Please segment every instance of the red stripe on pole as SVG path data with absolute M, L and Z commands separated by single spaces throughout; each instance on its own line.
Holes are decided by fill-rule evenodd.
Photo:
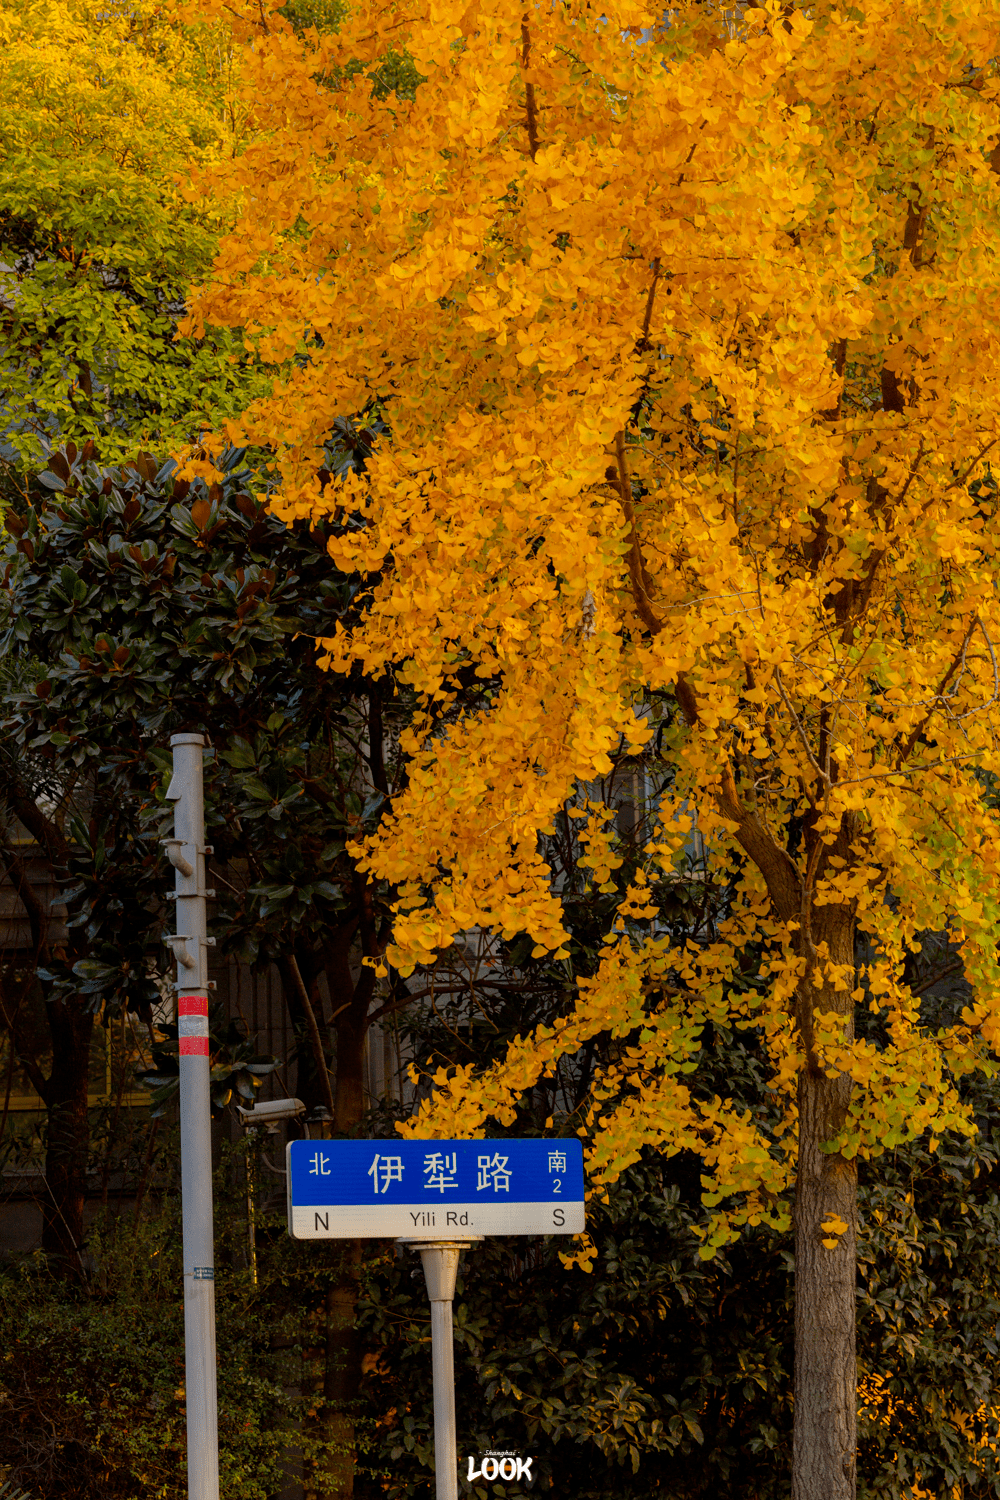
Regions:
M 208 1001 L 206 997 L 195 995 L 179 996 L 178 1003 L 178 1016 L 191 1015 L 208 1016 Z
M 209 1056 L 209 1041 L 207 1037 L 182 1037 L 179 1041 L 179 1055 L 184 1056 Z

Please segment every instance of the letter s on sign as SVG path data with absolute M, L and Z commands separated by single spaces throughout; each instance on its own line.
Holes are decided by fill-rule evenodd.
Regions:
M 555 1209 L 553 1212 L 553 1223 L 558 1227 L 564 1226 L 565 1221 L 565 1217 L 562 1209 Z

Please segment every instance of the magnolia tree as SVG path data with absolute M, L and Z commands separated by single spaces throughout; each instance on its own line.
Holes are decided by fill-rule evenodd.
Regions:
M 595 887 L 616 891 L 617 831 L 599 796 L 581 797 L 625 751 L 659 766 L 656 812 L 594 973 L 577 977 L 573 1015 L 513 1042 L 501 1065 L 445 1072 L 410 1129 L 468 1136 L 511 1120 L 518 1095 L 599 1033 L 620 1038 L 617 1059 L 594 1081 L 588 1125 L 590 1186 L 599 1195 L 647 1146 L 702 1159 L 706 1259 L 749 1224 L 794 1222 L 796 1243 L 795 1500 L 855 1495 L 856 1163 L 919 1135 L 974 1129 L 955 1084 L 969 1069 L 991 1069 L 1000 1020 L 995 937 L 1000 830 L 987 794 L 998 763 L 997 493 L 988 465 L 1000 439 L 995 393 L 1000 363 L 1000 157 L 995 7 L 954 0 L 769 3 L 737 14 L 681 3 L 664 17 L 582 0 L 524 9 L 505 0 L 356 0 L 336 36 L 294 35 L 279 9 L 243 8 L 241 79 L 262 134 L 241 156 L 195 178 L 190 193 L 247 193 L 248 207 L 189 303 L 188 335 L 239 324 L 264 362 L 294 358 L 294 372 L 217 437 L 274 446 L 281 466 L 280 515 L 334 517 L 330 549 L 340 566 L 368 577 L 364 620 L 321 643 L 330 671 L 381 673 L 416 692 L 423 714 L 405 737 L 411 775 L 362 853 L 368 871 L 397 889 L 393 966 L 404 974 L 477 925 L 569 962 L 559 889 L 539 838 L 570 814 Z M 745 1029 L 767 1049 L 772 1107 L 755 1113 L 725 1097 L 696 1098 L 685 1084 L 709 1022 Z M 695 816 L 711 873 L 736 893 L 714 930 L 678 945 L 657 925 L 654 891 L 680 867 Z M 947 933 L 961 958 L 969 997 L 947 1026 L 926 1027 L 903 968 L 926 932 Z M 376 400 L 390 425 L 363 475 L 316 477 L 333 419 Z M 373 86 L 381 57 L 404 46 L 423 78 L 410 101 Z M 189 473 L 211 474 L 216 438 L 185 455 Z M 758 990 L 734 982 L 750 958 L 770 979 Z M 879 1024 L 855 1036 L 858 1007 L 874 1010 Z

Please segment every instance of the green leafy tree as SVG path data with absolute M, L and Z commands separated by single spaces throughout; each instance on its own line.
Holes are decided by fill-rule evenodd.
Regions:
M 374 826 L 404 773 L 394 741 L 407 702 L 387 685 L 356 674 L 337 698 L 317 665 L 313 639 L 355 616 L 358 583 L 332 564 L 327 545 L 336 523 L 283 525 L 254 496 L 262 477 L 240 468 L 241 453 L 228 454 L 223 484 L 177 483 L 171 463 L 159 466 L 145 453 L 128 466 L 102 467 L 92 446 L 66 445 L 8 513 L 9 540 L 0 557 L 5 570 L 3 652 L 30 678 L 3 722 L 10 741 L 58 786 L 94 787 L 102 794 L 55 852 L 82 867 L 68 897 L 73 932 L 88 932 L 89 948 L 50 955 L 40 979 L 82 1027 L 132 1001 L 125 976 L 148 978 L 147 954 L 162 950 L 164 868 L 155 840 L 168 830 L 169 735 L 183 729 L 208 730 L 214 754 L 207 763 L 206 808 L 220 894 L 211 925 L 223 952 L 278 969 L 297 1042 L 298 1091 L 311 1110 L 326 1108 L 335 1134 L 356 1133 L 365 1115 L 364 1054 L 367 1028 L 391 1001 L 374 1006 L 377 964 L 389 938 L 386 891 L 359 873 L 349 846 Z M 349 1452 L 352 1434 L 340 1417 L 354 1397 L 361 1366 L 353 1320 L 361 1247 L 350 1242 L 335 1280 L 322 1288 L 325 1354 L 320 1422 L 328 1422 L 331 1451 Z M 130 874 L 125 943 L 119 944 L 103 920 L 107 876 L 119 849 L 112 820 L 127 817 L 140 874 Z M 373 429 L 342 422 L 329 446 L 327 477 L 338 467 L 363 465 Z M 73 1117 L 71 1174 L 81 1211 L 86 1131 L 85 1107 Z M 85 1099 L 84 1056 L 70 1036 L 66 1053 L 76 1061 L 75 1088 Z M 45 812 L 26 797 L 40 847 L 50 833 Z M 224 1089 L 235 1074 L 231 1047 L 216 1058 Z M 80 1214 L 71 1221 L 73 1247 L 82 1235 Z
M 162 926 L 155 855 L 142 835 L 138 807 L 119 766 L 73 768 L 74 774 L 62 775 L 46 757 L 18 742 L 19 717 L 4 704 L 0 783 L 4 828 L 0 859 L 28 924 L 29 951 L 6 953 L 0 968 L 0 1015 L 10 1048 L 46 1108 L 46 1192 L 43 1198 L 43 1245 L 71 1275 L 80 1271 L 89 1136 L 88 1101 L 92 1044 L 98 1015 L 107 1023 L 129 1010 L 149 1023 L 159 995 L 155 982 Z M 57 889 L 68 912 L 65 924 L 35 886 L 23 847 L 12 838 L 18 824 L 31 836 L 47 868 L 49 886 Z M 31 1012 L 43 1011 L 49 1047 L 40 1047 Z M 66 608 L 65 595 L 55 605 Z
M 248 393 L 269 388 L 268 371 L 249 372 L 240 331 L 213 331 L 199 350 L 174 342 L 188 284 L 210 267 L 221 234 L 237 220 L 238 198 L 184 196 L 187 172 L 231 156 L 254 131 L 248 109 L 235 98 L 236 51 L 226 23 L 179 25 L 153 0 L 122 4 L 117 0 L 5 0 L 0 6 L 0 369 L 4 383 L 0 411 L 8 470 L 41 456 L 44 438 L 60 440 L 99 436 L 108 459 L 174 441 L 195 439 L 214 413 L 232 413 Z

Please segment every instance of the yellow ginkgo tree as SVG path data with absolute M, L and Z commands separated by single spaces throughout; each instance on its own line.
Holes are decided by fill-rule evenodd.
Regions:
M 501 1066 L 444 1075 L 411 1127 L 419 1133 L 471 1135 L 511 1121 L 521 1092 L 599 1034 L 619 1038 L 618 1060 L 596 1080 L 588 1125 L 590 1184 L 597 1193 L 645 1149 L 696 1152 L 704 1165 L 706 1256 L 751 1223 L 796 1223 L 795 1500 L 847 1500 L 855 1494 L 855 1260 L 857 1163 L 918 1134 L 973 1130 L 957 1081 L 992 1062 L 1000 1027 L 996 946 L 1000 829 L 991 798 L 1000 723 L 1000 518 L 990 461 L 1000 452 L 1000 126 L 997 0 L 818 0 L 725 11 L 681 2 L 663 15 L 579 0 L 525 6 L 492 0 L 355 0 L 335 36 L 293 35 L 279 8 L 245 5 L 241 75 L 262 139 L 193 184 L 193 192 L 245 192 L 248 208 L 191 299 L 187 334 L 238 324 L 263 360 L 297 359 L 292 374 L 215 438 L 273 445 L 281 463 L 280 513 L 337 518 L 336 561 L 368 578 L 362 623 L 321 644 L 330 671 L 383 674 L 414 691 L 422 708 L 406 739 L 410 777 L 365 853 L 369 870 L 398 889 L 393 965 L 404 975 L 470 928 L 531 936 L 537 953 L 568 954 L 558 883 L 540 851 L 555 819 L 573 812 L 594 883 L 610 891 L 619 854 L 608 808 L 585 794 L 626 753 L 659 767 L 656 814 L 595 972 L 578 978 L 572 1015 L 515 1043 Z M 767 1050 L 773 1109 L 756 1117 L 726 1097 L 697 1097 L 686 1082 L 710 1022 L 743 1029 Z M 710 879 L 734 892 L 715 929 L 677 945 L 658 923 L 656 893 L 682 870 L 696 817 Z M 949 1025 L 929 1030 L 903 970 L 925 933 L 948 933 L 968 985 Z M 391 429 L 362 473 L 332 483 L 320 460 L 335 417 L 376 405 Z M 423 79 L 410 101 L 371 86 L 379 56 L 404 45 Z M 210 472 L 216 443 L 186 453 L 191 472 Z M 736 983 L 749 954 L 767 984 Z M 859 1006 L 879 1022 L 855 1036 Z

